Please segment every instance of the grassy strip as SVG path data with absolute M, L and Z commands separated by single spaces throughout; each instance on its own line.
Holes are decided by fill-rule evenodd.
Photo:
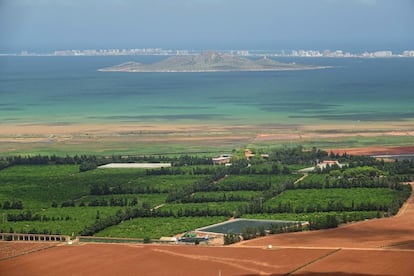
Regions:
M 238 134 L 244 137 L 238 138 L 226 137 L 218 138 L 215 143 L 210 139 L 193 141 L 183 140 L 183 141 L 168 139 L 162 134 L 154 137 L 154 142 L 147 139 L 143 141 L 136 140 L 132 141 L 130 137 L 126 136 L 114 140 L 113 137 L 103 137 L 98 144 L 94 139 L 90 139 L 82 138 L 74 143 L 69 143 L 65 141 L 56 141 L 53 143 L 25 142 L 27 143 L 3 142 L 0 146 L 0 153 L 2 156 L 23 155 L 56 155 L 61 156 L 81 154 L 91 155 L 95 154 L 104 155 L 147 155 L 151 154 L 156 155 L 199 154 L 212 156 L 231 151 L 236 148 L 245 148 L 285 146 L 294 146 L 301 145 L 307 148 L 317 147 L 318 148 L 340 148 L 355 147 L 378 146 L 397 146 L 412 145 L 412 136 L 383 136 L 365 137 L 359 136 L 347 137 L 304 139 L 299 139 L 251 142 L 252 138 L 256 136 L 256 131 L 252 130 L 247 133 L 243 132 L 234 132 L 231 136 L 238 136 Z M 159 139 L 165 139 L 165 141 L 159 141 Z

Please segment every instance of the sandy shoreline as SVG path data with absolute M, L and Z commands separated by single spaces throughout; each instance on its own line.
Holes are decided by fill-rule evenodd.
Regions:
M 277 123 L 273 124 L 259 124 L 251 125 L 245 124 L 225 125 L 210 123 L 203 124 L 169 123 L 157 123 L 153 124 L 143 123 L 96 123 L 52 124 L 0 124 L 0 136 L 27 135 L 69 134 L 91 133 L 98 134 L 119 133 L 139 131 L 144 132 L 195 132 L 199 131 L 203 132 L 210 131 L 248 131 L 257 132 L 259 136 L 264 138 L 268 135 L 270 136 L 273 132 L 277 133 L 290 131 L 302 135 L 309 133 L 313 133 L 322 135 L 339 136 L 361 134 L 369 136 L 381 133 L 385 133 L 389 135 L 413 135 L 414 131 L 414 122 L 401 123 L 391 122 L 367 122 L 355 124 L 351 123 L 341 124 L 281 124 Z
M 273 145 L 280 145 L 288 143 L 305 143 L 310 141 L 317 144 L 322 141 L 335 142 L 348 139 L 357 141 L 352 145 L 346 147 L 366 147 L 367 145 L 358 144 L 358 139 L 372 139 L 375 145 L 375 139 L 381 139 L 382 146 L 409 145 L 414 139 L 414 125 L 408 122 L 402 123 L 379 123 L 339 124 L 300 125 L 294 124 L 235 125 L 205 124 L 183 124 L 179 123 L 171 124 L 126 123 L 116 124 L 92 124 L 88 123 L 82 124 L 0 124 L 0 152 L 35 152 L 30 150 L 41 147 L 43 151 L 63 148 L 70 152 L 83 152 L 87 151 L 96 152 L 103 150 L 115 152 L 121 148 L 125 152 L 134 147 L 162 147 L 164 152 L 175 145 L 179 145 L 181 152 L 185 152 L 187 147 L 198 147 L 193 152 L 216 149 L 231 149 L 248 146 Z M 145 152 L 152 153 L 154 149 Z

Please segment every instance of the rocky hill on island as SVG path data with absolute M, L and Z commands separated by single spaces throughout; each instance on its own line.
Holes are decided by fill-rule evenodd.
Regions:
M 259 59 L 253 59 L 231 55 L 231 54 L 212 52 L 206 52 L 198 55 L 178 56 L 171 56 L 159 62 L 149 64 L 145 64 L 134 62 L 128 62 L 113 66 L 100 69 L 97 71 L 108 72 L 219 72 L 242 71 L 273 71 L 296 70 L 322 69 L 327 67 L 307 65 L 302 65 L 294 63 L 284 63 L 278 62 L 266 57 Z

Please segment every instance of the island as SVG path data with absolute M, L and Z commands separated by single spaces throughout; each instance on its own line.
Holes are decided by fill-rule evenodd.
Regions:
M 330 67 L 326 66 L 317 66 L 292 63 L 284 63 L 275 61 L 265 56 L 259 59 L 253 59 L 232 55 L 227 53 L 211 52 L 206 52 L 198 55 L 180 56 L 172 56 L 158 62 L 150 64 L 145 64 L 134 62 L 127 62 L 113 66 L 99 69 L 98 71 L 105 72 L 225 72 L 248 71 L 275 71 L 298 70 L 324 69 Z

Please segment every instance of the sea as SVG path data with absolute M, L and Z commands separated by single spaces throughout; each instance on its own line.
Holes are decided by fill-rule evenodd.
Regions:
M 81 123 L 94 124 L 106 123 L 113 124 L 213 124 L 236 125 L 319 124 L 335 124 L 397 122 L 402 123 L 414 121 L 414 58 L 275 58 L 279 61 L 332 67 L 328 69 L 288 71 L 262 72 L 157 73 L 98 72 L 98 69 L 130 61 L 150 63 L 162 60 L 163 56 L 97 56 L 93 57 L 79 56 L 62 57 L 54 56 L 0 56 L 0 125 L 23 124 L 68 125 Z

